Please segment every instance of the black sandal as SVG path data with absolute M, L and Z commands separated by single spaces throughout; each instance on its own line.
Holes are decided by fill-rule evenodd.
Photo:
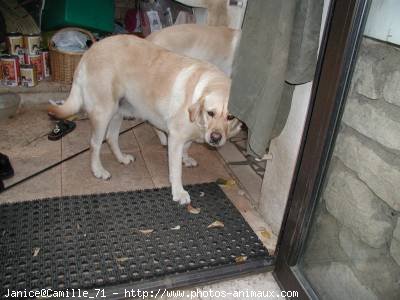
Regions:
M 8 156 L 1 153 L 0 154 L 0 181 L 7 179 L 13 176 L 14 175 L 14 171 L 12 167 L 9 159 Z
M 74 122 L 67 120 L 62 120 L 57 122 L 55 127 L 48 135 L 48 139 L 54 141 L 61 139 L 63 137 L 75 129 L 76 125 Z

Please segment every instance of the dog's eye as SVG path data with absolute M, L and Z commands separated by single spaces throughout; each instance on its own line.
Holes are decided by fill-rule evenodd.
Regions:
M 229 114 L 227 117 L 227 120 L 230 121 L 234 119 L 235 117 L 234 116 Z
M 209 116 L 214 117 L 215 115 L 216 114 L 212 111 L 209 111 L 207 112 Z

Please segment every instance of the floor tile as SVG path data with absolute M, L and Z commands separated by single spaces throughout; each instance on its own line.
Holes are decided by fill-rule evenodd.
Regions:
M 69 134 L 62 139 L 62 153 L 63 159 L 72 155 L 86 148 L 90 147 L 91 127 L 88 119 L 80 121 L 76 121 L 77 126 L 74 131 Z M 122 151 L 134 151 L 139 147 L 134 135 L 133 131 L 129 131 L 119 136 L 119 141 L 120 147 Z M 124 121 L 121 127 L 121 132 L 139 123 L 134 121 Z M 107 143 L 102 144 L 102 153 L 112 153 Z
M 4 182 L 6 186 L 20 180 L 57 162 L 61 159 L 61 145 L 59 141 L 54 142 L 47 139 L 47 135 L 51 130 L 53 125 L 46 112 L 44 106 L 37 106 L 33 108 L 22 107 L 17 115 L 10 119 L 0 121 L 0 152 L 9 156 L 12 165 L 14 169 L 15 175 L 10 179 Z
M 239 300 L 258 299 L 262 298 L 255 296 L 251 296 L 251 292 L 259 292 L 264 293 L 265 296 L 261 299 L 271 298 L 280 298 L 280 289 L 276 281 L 273 277 L 271 272 L 248 276 L 247 276 L 221 282 L 201 287 L 202 293 L 199 293 L 201 300 L 216 299 L 209 292 L 208 294 L 205 292 L 216 291 L 224 291 L 232 296 L 227 298 L 235 299 Z
M 203 146 L 194 144 L 189 151 L 189 154 L 198 162 L 198 166 L 193 168 L 189 168 L 182 166 L 182 180 L 184 184 L 191 184 L 209 182 L 215 181 L 219 178 L 229 179 L 230 177 L 223 164 L 214 150 L 210 150 Z M 165 186 L 169 186 L 168 169 L 168 159 L 167 150 L 166 148 L 162 151 L 157 149 L 144 151 L 142 153 L 149 171 L 153 178 L 154 182 L 157 187 Z
M 134 129 L 133 130 L 137 140 L 142 150 L 163 151 L 165 151 L 166 147 L 162 145 L 161 144 L 158 137 L 155 132 L 153 128 L 149 123 L 144 123 L 146 124 L 141 125 Z
M 123 165 L 118 162 L 111 153 L 102 153 L 101 157 L 104 167 L 110 172 L 112 176 L 110 180 L 103 180 L 95 178 L 91 172 L 90 165 L 90 153 L 88 152 L 81 155 L 63 164 L 62 169 L 62 194 L 65 195 L 82 194 L 99 193 L 117 191 L 123 191 L 140 189 L 153 188 L 154 185 L 149 173 L 146 168 L 143 159 L 138 151 L 131 152 L 127 152 L 136 158 L 135 162 L 128 165 Z
M 256 174 L 252 168 L 250 166 L 246 165 L 230 165 L 231 170 L 232 170 L 251 197 L 253 199 L 254 203 L 259 203 L 261 195 L 262 178 Z
M 0 194 L 0 202 L 1 204 L 9 202 L 18 202 L 28 200 L 40 199 L 44 198 L 51 197 L 61 196 L 61 168 L 62 167 L 58 166 L 27 181 L 4 192 Z

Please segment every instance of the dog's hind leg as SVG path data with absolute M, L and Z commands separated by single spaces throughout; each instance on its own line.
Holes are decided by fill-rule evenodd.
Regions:
M 91 147 L 91 168 L 93 173 L 95 177 L 102 179 L 110 179 L 111 175 L 103 166 L 100 159 L 100 152 L 101 146 L 114 111 L 104 110 L 104 112 L 100 114 L 96 114 L 92 113 L 88 115 L 92 125 L 92 134 L 90 143 Z
M 122 153 L 120 149 L 119 142 L 119 133 L 121 125 L 123 120 L 123 117 L 118 111 L 112 118 L 109 124 L 107 131 L 106 139 L 114 155 L 119 162 L 126 165 L 135 160 L 133 156 L 131 155 Z
M 184 145 L 183 150 L 182 161 L 185 167 L 194 167 L 198 166 L 198 165 L 197 161 L 193 158 L 189 156 L 188 151 L 191 145 L 191 142 L 189 141 Z
M 163 146 L 167 146 L 168 142 L 168 141 L 166 133 L 154 127 L 154 129 L 160 141 L 160 142 Z

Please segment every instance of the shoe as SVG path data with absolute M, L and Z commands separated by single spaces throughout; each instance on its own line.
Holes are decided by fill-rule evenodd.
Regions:
M 48 135 L 48 139 L 54 141 L 61 139 L 63 137 L 75 129 L 76 125 L 73 121 L 63 120 L 57 122 L 55 127 L 54 128 Z
M 0 154 L 0 180 L 4 180 L 9 178 L 13 176 L 14 175 L 14 171 L 11 165 L 9 158 L 5 155 L 1 153 Z

